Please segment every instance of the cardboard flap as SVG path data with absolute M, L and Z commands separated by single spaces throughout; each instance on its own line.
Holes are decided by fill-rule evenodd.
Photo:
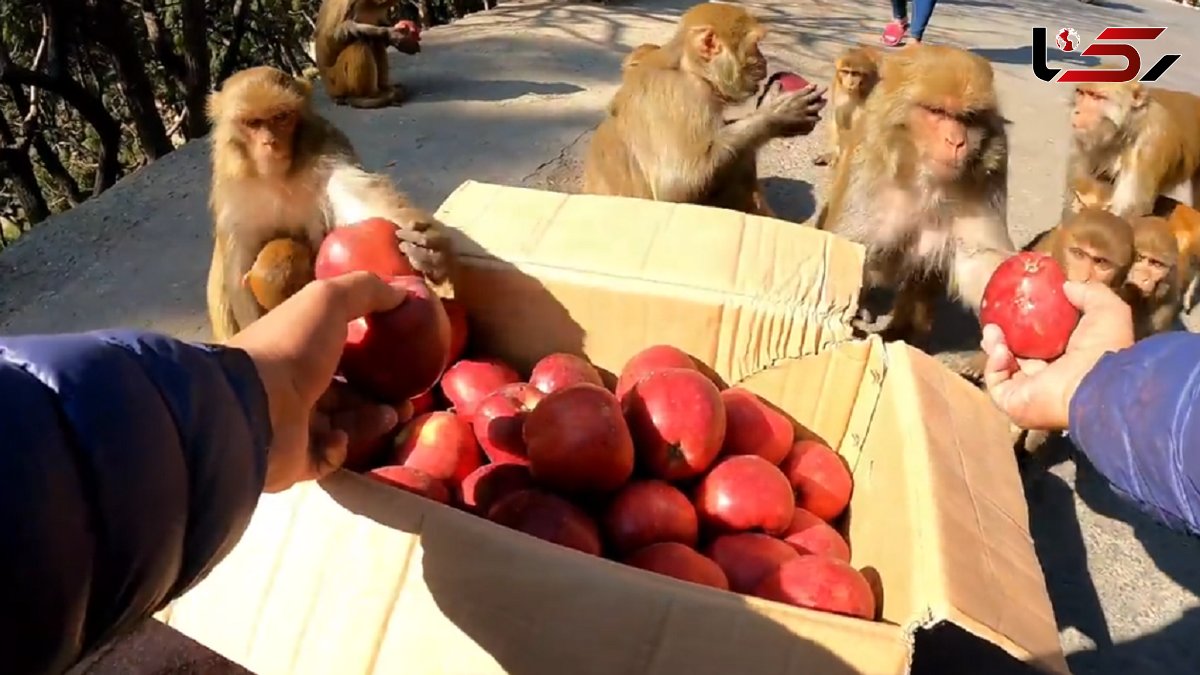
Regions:
M 848 323 L 856 311 L 863 259 L 863 247 L 807 226 L 715 208 L 618 197 L 567 194 L 467 181 L 448 197 L 435 216 L 451 227 L 461 262 L 456 291 L 488 333 L 489 342 L 506 356 L 505 346 L 489 340 L 513 335 L 512 305 L 504 306 L 505 317 L 493 317 L 496 293 L 516 292 L 531 296 L 520 312 L 543 323 L 556 312 L 540 305 L 530 289 L 517 287 L 512 267 L 532 278 L 575 313 L 588 312 L 622 321 L 623 330 L 599 339 L 626 341 L 613 356 L 623 359 L 654 342 L 670 342 L 690 351 L 728 380 L 736 381 L 781 359 L 811 354 L 852 337 Z M 605 368 L 607 350 L 588 343 L 587 352 Z M 544 339 L 564 332 L 541 328 L 542 337 L 520 334 L 520 339 Z M 583 345 L 545 345 L 578 353 Z M 492 320 L 506 324 L 503 331 L 485 328 Z M 576 324 L 589 325 L 587 317 L 572 317 Z M 714 308 L 710 313 L 697 312 L 697 305 Z M 575 304 L 571 299 L 586 294 L 588 299 Z M 694 335 L 703 332 L 704 345 Z
M 283 673 L 519 673 L 529 675 L 644 673 L 649 675 L 754 673 L 839 675 L 902 672 L 908 655 L 893 626 L 797 609 L 689 584 L 569 550 L 346 472 L 340 472 L 319 484 L 304 484 L 280 495 L 265 495 L 240 545 L 204 580 L 157 617 L 260 675 Z
M 1069 673 L 1060 647 L 1054 616 L 1029 529 L 1029 516 L 1012 447 L 1003 442 L 1009 435 L 1009 423 L 984 393 L 942 366 L 934 358 L 902 343 L 888 344 L 889 374 L 894 385 L 913 394 L 893 398 L 899 417 L 924 422 L 906 426 L 907 469 L 917 473 L 910 478 L 930 488 L 916 493 L 914 506 L 921 515 L 913 521 L 924 525 L 915 551 L 928 610 L 925 623 L 947 620 L 1001 647 L 1015 657 L 1050 672 Z

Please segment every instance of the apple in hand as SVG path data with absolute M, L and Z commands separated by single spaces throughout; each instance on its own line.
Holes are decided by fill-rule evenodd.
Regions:
M 373 480 L 428 498 L 441 503 L 449 503 L 450 493 L 444 482 L 433 478 L 421 470 L 411 467 L 389 465 L 374 469 L 364 475 Z
M 525 422 L 529 414 L 544 397 L 543 393 L 529 384 L 520 382 L 505 385 L 487 395 L 479 403 L 471 420 L 476 439 L 491 462 L 529 464 L 523 434 Z
M 448 361 L 450 341 L 450 323 L 441 302 L 421 276 L 402 276 L 390 279 L 392 283 L 401 285 L 407 293 L 406 299 L 391 311 L 368 314 L 350 322 L 339 368 L 349 384 L 385 402 L 405 401 L 425 393 L 437 382 Z
M 626 393 L 642 378 L 657 370 L 669 368 L 688 368 L 696 370 L 696 364 L 690 356 L 678 348 L 668 345 L 655 345 L 645 349 L 631 357 L 623 367 L 616 385 L 615 392 L 618 399 L 623 399 Z
M 845 460 L 837 453 L 820 441 L 805 439 L 795 443 L 780 467 L 794 489 L 797 506 L 806 510 L 827 521 L 837 518 L 846 508 L 852 495 L 853 479 Z
M 757 455 L 778 466 L 787 455 L 793 444 L 795 431 L 789 419 L 750 391 L 737 387 L 731 387 L 720 393 L 725 408 L 727 422 L 723 450 L 726 455 Z
M 583 383 L 564 388 L 545 396 L 527 417 L 524 426 L 524 438 L 532 474 L 538 482 L 551 488 L 568 492 L 610 492 L 620 487 L 631 478 L 634 467 L 634 448 L 632 439 L 616 397 L 606 389 L 597 385 Z
M 720 452 L 726 431 L 726 415 L 720 392 L 708 377 L 694 369 L 673 368 L 655 371 L 639 380 L 627 393 L 623 401 L 624 414 L 637 449 L 638 463 L 653 476 L 667 480 L 682 480 L 700 475 L 711 465 Z
M 626 557 L 623 562 L 629 565 L 681 580 L 725 590 L 729 590 L 729 583 L 723 571 L 715 562 L 689 547 L 676 542 L 660 542 L 640 549 Z
M 542 358 L 533 368 L 528 382 L 537 389 L 547 394 L 574 384 L 587 383 L 603 386 L 603 382 L 597 369 L 586 360 L 576 355 L 567 353 L 554 353 Z
M 1003 332 L 1007 346 L 1015 357 L 1029 359 L 1052 360 L 1062 355 L 1081 316 L 1080 312 L 1066 297 L 1062 285 L 1068 280 L 1061 267 L 1052 256 L 1032 251 L 1016 253 L 1000 264 L 990 278 L 985 287 L 979 314 L 980 325 L 996 324 Z
M 514 369 L 497 359 L 463 359 L 450 366 L 441 377 L 441 387 L 444 395 L 454 408 L 456 412 L 469 420 L 473 418 L 477 406 L 486 396 L 505 385 L 520 382 L 520 376 Z
M 325 279 L 356 271 L 369 271 L 383 278 L 418 274 L 400 248 L 400 241 L 397 237 L 398 225 L 388 220 L 378 217 L 336 227 L 325 236 L 315 258 L 314 273 L 316 279 Z
M 556 495 L 536 489 L 528 489 L 510 493 L 494 503 L 488 513 L 488 519 L 499 524 L 551 542 L 593 555 L 600 555 L 602 550 L 599 532 L 592 518 L 579 507 Z
M 795 498 L 791 484 L 780 469 L 757 455 L 739 455 L 726 458 L 717 463 L 702 480 L 695 493 L 695 504 L 701 521 L 719 532 L 761 530 L 769 534 L 781 534 L 791 524 L 795 506 Z
M 605 513 L 602 523 L 607 540 L 617 554 L 625 554 L 659 542 L 671 541 L 694 547 L 698 538 L 698 519 L 692 503 L 682 491 L 666 482 L 657 480 L 646 480 L 629 483 L 612 499 Z
M 479 448 L 472 431 L 467 423 L 455 414 L 443 411 L 435 411 L 418 416 L 402 428 L 395 441 L 394 454 L 392 463 L 422 470 L 434 478 L 458 483 L 482 464 Z
M 768 86 L 774 82 L 778 82 L 781 93 L 788 93 L 802 89 L 811 83 L 796 73 L 785 71 L 778 71 L 770 76 L 768 82 Z

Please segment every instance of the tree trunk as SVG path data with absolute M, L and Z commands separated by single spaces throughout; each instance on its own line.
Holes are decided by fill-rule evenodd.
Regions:
M 211 85 L 210 58 L 208 44 L 208 28 L 204 0 L 181 0 L 181 27 L 185 73 L 185 105 L 188 111 L 188 115 L 185 125 L 185 135 L 189 140 L 204 136 L 208 131 L 209 126 L 206 113 L 206 104 Z
M 247 27 L 249 10 L 251 5 L 251 0 L 236 0 L 232 14 L 232 34 L 228 45 L 220 60 L 220 65 L 217 72 L 217 83 L 222 82 L 232 74 L 237 64 L 241 43 Z
M 7 169 L 6 173 L 11 177 L 16 196 L 23 209 L 25 218 L 30 225 L 40 222 L 50 216 L 50 211 L 28 155 L 26 151 L 6 147 L 0 153 L 0 163 Z M 0 113 L 0 142 L 7 146 L 15 145 L 16 140 L 6 119 Z
M 115 65 L 121 91 L 127 103 L 139 143 L 145 155 L 151 159 L 157 159 L 173 151 L 174 147 L 167 136 L 165 126 L 157 108 L 153 85 L 145 69 L 142 57 L 138 50 L 138 38 L 119 4 L 103 0 L 97 3 L 94 14 L 97 40 L 110 52 Z

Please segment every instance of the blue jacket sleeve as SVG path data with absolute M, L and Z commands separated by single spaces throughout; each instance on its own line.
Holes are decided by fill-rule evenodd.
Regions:
M 1074 442 L 1118 492 L 1171 527 L 1200 535 L 1200 415 L 1195 408 L 1200 395 L 1200 336 L 1182 332 L 1170 332 L 1147 338 L 1127 349 L 1104 356 L 1081 383 L 1070 403 L 1070 434 Z
M 232 548 L 249 522 L 265 481 L 266 453 L 271 434 L 266 395 L 252 360 L 241 350 L 184 343 L 164 336 L 138 331 L 102 331 L 90 333 L 0 338 L 0 575 L 0 651 L 6 672 L 61 672 L 96 647 L 150 615 L 201 578 Z

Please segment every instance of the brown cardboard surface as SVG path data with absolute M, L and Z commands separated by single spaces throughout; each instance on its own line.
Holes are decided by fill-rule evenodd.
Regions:
M 258 673 L 571 673 L 605 675 L 641 673 L 903 673 L 910 663 L 913 632 L 941 621 L 951 621 L 1021 660 L 1066 673 L 1045 586 L 1028 533 L 1028 520 L 1004 421 L 982 394 L 915 349 L 848 338 L 861 276 L 862 252 L 856 245 L 796 224 L 687 205 L 554 193 L 467 182 L 446 200 L 437 216 L 456 229 L 463 262 L 455 274 L 456 297 L 470 310 L 474 340 L 525 370 L 551 350 L 584 353 L 599 367 L 615 373 L 632 354 L 653 343 L 674 343 L 708 364 L 719 379 L 751 388 L 830 443 L 847 459 L 856 479 L 848 522 L 853 561 L 881 588 L 881 622 L 869 622 L 804 610 L 675 581 L 555 546 L 345 472 L 279 495 L 265 496 L 238 547 L 211 575 L 160 615 L 164 622 Z

